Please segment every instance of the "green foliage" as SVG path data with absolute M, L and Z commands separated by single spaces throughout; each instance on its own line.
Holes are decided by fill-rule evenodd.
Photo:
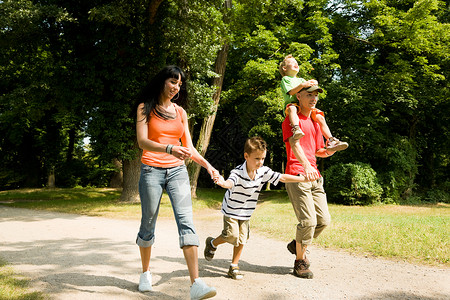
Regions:
M 428 193 L 424 199 L 440 199 L 449 191 L 441 186 L 450 178 L 449 100 L 450 32 L 448 3 L 439 0 L 363 1 L 232 0 L 233 8 L 225 9 L 223 0 L 163 0 L 153 16 L 149 13 L 150 1 L 51 1 L 7 0 L 0 3 L 0 189 L 45 185 L 49 174 L 55 170 L 57 185 L 105 185 L 112 170 L 109 166 L 113 159 L 125 160 L 135 158 L 138 153 L 135 142 L 134 97 L 141 87 L 165 64 L 177 64 L 186 70 L 190 84 L 188 91 L 191 101 L 188 112 L 192 126 L 212 112 L 212 79 L 217 76 L 213 69 L 218 49 L 226 42 L 230 45 L 222 95 L 207 157 L 225 173 L 242 161 L 242 143 L 248 135 L 261 135 L 267 140 L 271 153 L 266 163 L 281 172 L 286 158 L 281 129 L 283 100 L 279 87 L 278 65 L 285 55 L 293 54 L 301 65 L 298 76 L 308 79 L 315 78 L 327 90 L 316 106 L 324 111 L 333 135 L 350 143 L 350 148 L 325 161 L 322 166 L 360 162 L 368 164 L 376 172 L 386 198 L 399 202 Z M 90 137 L 90 149 L 85 149 L 81 143 L 85 137 Z
M 324 174 L 325 182 L 325 188 L 329 201 L 333 203 L 349 205 L 368 205 L 380 202 L 382 198 L 382 194 L 383 190 L 377 179 L 377 174 L 368 164 L 360 163 L 350 163 L 346 164 L 337 164 L 330 167 Z
M 377 173 L 386 195 L 394 201 L 399 202 L 413 195 L 419 185 L 424 189 L 430 189 L 448 178 L 447 166 L 448 148 L 448 116 L 440 114 L 449 108 L 449 87 L 447 78 L 449 77 L 449 35 L 444 33 L 449 31 L 449 24 L 438 21 L 442 10 L 446 10 L 443 2 L 434 0 L 422 1 L 369 1 L 357 4 L 341 1 L 339 10 L 329 10 L 334 22 L 329 30 L 333 35 L 334 48 L 339 55 L 340 69 L 335 71 L 336 81 L 326 86 L 328 92 L 327 99 L 317 105 L 329 115 L 328 123 L 334 135 L 351 142 L 349 149 L 331 160 L 335 162 L 347 162 L 358 161 L 369 163 Z
M 300 68 L 299 76 L 309 79 L 316 77 L 324 70 L 328 69 L 335 58 L 330 35 L 327 28 L 330 20 L 321 13 L 323 3 L 307 3 L 300 1 L 233 1 L 233 11 L 230 29 L 232 37 L 225 76 L 223 98 L 217 117 L 210 148 L 207 153 L 207 158 L 214 160 L 218 157 L 229 160 L 225 162 L 219 161 L 218 166 L 224 166 L 229 173 L 234 163 L 242 163 L 241 149 L 246 137 L 260 134 L 267 142 L 271 153 L 266 163 L 276 170 L 282 171 L 285 158 L 285 151 L 282 139 L 281 124 L 284 119 L 283 110 L 283 100 L 280 89 L 281 76 L 278 70 L 279 64 L 286 55 L 293 54 L 299 62 Z M 231 153 L 225 154 L 217 153 L 225 149 Z
M 426 202 L 435 203 L 450 203 L 450 193 L 447 191 L 442 190 L 438 189 L 432 189 L 426 192 L 425 199 Z
M 134 97 L 151 76 L 166 64 L 180 64 L 194 84 L 188 91 L 193 102 L 191 115 L 201 117 L 210 113 L 212 87 L 209 81 L 216 76 L 212 69 L 216 53 L 227 34 L 222 20 L 221 1 L 165 1 L 159 6 L 154 19 L 150 20 L 149 1 L 83 1 L 79 2 L 61 1 L 49 3 L 20 0 L 16 1 L 1 1 L 0 6 L 0 41 L 1 45 L 0 58 L 1 93 L 0 98 L 0 150 L 0 189 L 21 186 L 44 186 L 48 175 L 55 169 L 56 183 L 67 186 L 90 184 L 104 185 L 109 172 L 107 167 L 96 168 L 102 174 L 92 175 L 89 165 L 107 166 L 113 159 L 134 159 L 138 153 L 135 142 Z M 90 155 L 74 152 L 87 133 L 90 138 Z M 23 169 L 25 173 L 19 173 L 15 169 Z

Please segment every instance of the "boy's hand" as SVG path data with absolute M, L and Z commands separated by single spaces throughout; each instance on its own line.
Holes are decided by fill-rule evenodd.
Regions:
M 219 171 L 215 169 L 214 169 L 212 173 L 212 179 L 215 181 L 220 175 Z
M 306 164 L 308 165 L 304 166 L 306 176 L 305 176 L 307 180 L 312 181 L 316 180 L 320 177 L 319 174 L 316 169 L 314 169 L 310 164 Z
M 219 175 L 219 176 L 214 178 L 215 185 L 216 184 L 220 186 L 223 187 L 224 183 L 225 185 L 225 181 L 223 177 L 224 176 Z
M 215 178 L 216 178 L 221 175 L 220 174 L 219 171 L 214 168 L 214 167 L 211 166 L 206 168 L 211 177 L 211 180 L 212 178 L 215 182 Z

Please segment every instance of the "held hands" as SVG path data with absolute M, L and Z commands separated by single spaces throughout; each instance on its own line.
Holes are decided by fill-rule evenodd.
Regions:
M 207 169 L 207 170 L 214 182 L 216 181 L 216 180 L 220 175 L 219 171 L 212 167 L 208 168 Z
M 306 164 L 308 165 L 304 166 L 306 176 L 305 176 L 307 180 L 312 181 L 317 180 L 319 178 L 319 174 L 317 170 L 313 168 L 310 164 Z
M 215 184 L 216 184 L 224 188 L 227 188 L 223 185 L 225 185 L 225 181 L 223 177 L 224 176 L 219 175 L 217 176 L 219 177 L 215 178 L 214 179 Z

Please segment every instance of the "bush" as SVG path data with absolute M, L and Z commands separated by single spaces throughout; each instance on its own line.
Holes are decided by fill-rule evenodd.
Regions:
M 328 200 L 334 203 L 348 205 L 367 205 L 376 203 L 381 201 L 381 197 L 383 190 L 377 179 L 376 172 L 367 164 L 356 162 L 358 163 L 338 164 L 333 166 L 324 172 L 325 184 L 325 189 L 327 193 Z
M 442 203 L 450 203 L 450 194 L 447 192 L 443 190 L 437 189 L 432 189 L 428 191 L 425 196 L 425 201 L 428 202 L 433 203 L 437 203 L 441 202 Z

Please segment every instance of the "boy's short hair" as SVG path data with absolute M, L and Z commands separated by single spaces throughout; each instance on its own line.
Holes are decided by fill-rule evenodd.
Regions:
M 283 68 L 286 64 L 286 60 L 290 58 L 294 58 L 293 55 L 289 54 L 290 55 L 287 55 L 279 65 L 279 71 L 282 76 L 286 76 L 285 75 Z
M 267 144 L 262 138 L 258 136 L 253 136 L 255 137 L 248 138 L 245 143 L 244 146 L 244 152 L 248 154 L 250 154 L 256 150 L 265 151 L 267 150 Z

